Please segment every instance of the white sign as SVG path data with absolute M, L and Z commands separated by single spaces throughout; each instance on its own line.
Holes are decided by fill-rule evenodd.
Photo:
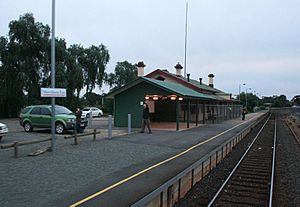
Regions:
M 41 97 L 66 97 L 66 89 L 64 88 L 41 88 Z

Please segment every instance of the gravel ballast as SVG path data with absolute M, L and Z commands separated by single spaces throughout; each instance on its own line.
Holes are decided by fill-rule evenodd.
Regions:
M 273 206 L 300 206 L 300 158 L 300 147 L 293 138 L 291 133 L 282 120 L 283 115 L 279 113 L 278 119 L 277 150 L 276 162 L 275 181 L 273 200 Z M 187 193 L 185 197 L 175 204 L 176 207 L 195 206 L 206 206 L 208 204 L 236 164 L 251 142 L 258 131 L 258 126 L 248 136 L 244 138 L 226 158 L 207 176 L 199 182 Z

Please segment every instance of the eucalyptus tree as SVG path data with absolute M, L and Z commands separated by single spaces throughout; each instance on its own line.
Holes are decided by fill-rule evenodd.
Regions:
M 67 90 L 72 93 L 76 92 L 76 96 L 78 100 L 79 98 L 80 92 L 84 85 L 83 72 L 83 68 L 80 61 L 83 57 L 84 52 L 84 48 L 81 46 L 77 44 L 73 44 L 68 48 L 67 53 L 68 51 L 67 66 L 67 73 L 68 85 Z
M 1 37 L 1 65 L 2 77 L 5 77 L 5 85 L 4 90 L 5 96 L 2 97 L 2 103 L 6 104 L 5 108 L 7 111 L 7 116 L 15 116 L 24 103 L 23 99 L 26 94 L 27 102 L 31 103 L 39 99 L 39 89 L 41 77 L 45 71 L 43 69 L 44 64 L 43 61 L 46 53 L 50 35 L 50 27 L 34 20 L 33 14 L 28 13 L 20 16 L 19 20 L 14 20 L 9 23 L 9 30 L 8 37 Z
M 95 88 L 96 84 L 98 84 L 100 89 L 102 87 L 102 83 L 104 78 L 105 70 L 106 66 L 110 59 L 109 52 L 106 47 L 102 44 L 98 46 L 96 46 L 92 45 L 91 47 L 84 49 L 84 53 L 82 57 L 80 58 L 80 62 L 83 68 L 84 82 L 85 87 L 86 85 L 86 92 L 91 92 Z
M 21 108 L 25 105 L 43 103 L 48 101 L 40 97 L 40 87 L 50 87 L 50 63 L 51 51 L 50 26 L 35 21 L 32 13 L 27 13 L 20 16 L 19 20 L 14 20 L 9 23 L 9 31 L 7 36 L 0 36 L 0 116 L 8 117 L 17 115 Z M 72 45 L 68 48 L 65 40 L 61 38 L 56 38 L 55 41 L 56 58 L 55 63 L 56 72 L 55 76 L 56 82 L 55 87 L 67 88 L 67 99 L 58 99 L 58 103 L 74 106 L 79 100 L 80 92 L 85 85 L 87 87 L 87 91 L 91 92 L 97 85 L 102 86 L 105 68 L 109 60 L 109 52 L 103 44 L 86 48 L 79 45 Z
M 122 61 L 124 62 L 117 62 L 114 72 L 115 73 L 106 74 L 105 81 L 110 87 L 113 87 L 118 88 L 136 79 L 137 77 L 137 70 L 135 66 L 127 61 Z

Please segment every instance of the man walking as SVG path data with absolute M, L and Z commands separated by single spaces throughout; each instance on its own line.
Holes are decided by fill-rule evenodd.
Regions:
M 247 112 L 245 106 L 242 110 L 242 120 L 245 120 L 245 116 Z
M 144 108 L 143 109 L 142 124 L 142 128 L 140 132 L 140 133 L 144 133 L 145 127 L 146 125 L 147 127 L 150 135 L 152 132 L 150 126 L 150 117 L 148 104 L 144 103 L 143 106 Z
M 83 131 L 81 127 L 81 120 L 82 112 L 79 107 L 78 109 L 77 107 L 75 114 L 76 118 L 76 122 L 75 131 L 76 129 L 78 133 L 83 133 Z

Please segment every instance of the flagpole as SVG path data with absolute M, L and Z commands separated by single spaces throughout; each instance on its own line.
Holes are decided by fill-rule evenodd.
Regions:
M 188 19 L 188 2 L 186 2 L 186 14 L 185 29 L 185 44 L 184 59 L 184 76 L 186 79 L 187 69 L 187 35 Z

